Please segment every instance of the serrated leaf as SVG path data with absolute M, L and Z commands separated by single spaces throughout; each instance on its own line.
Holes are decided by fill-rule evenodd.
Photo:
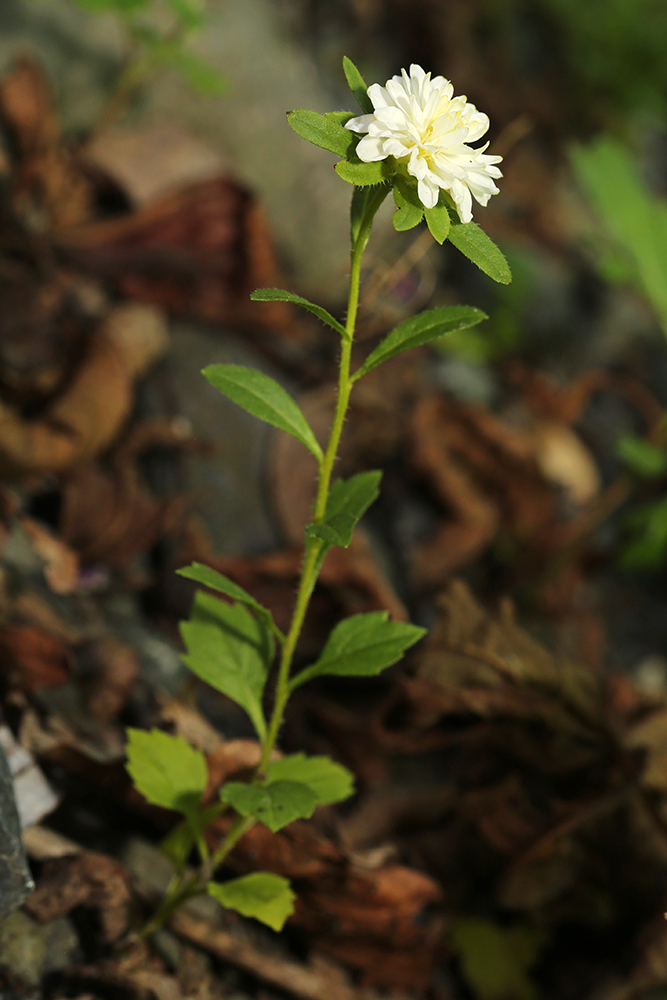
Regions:
M 496 282 L 503 284 L 509 284 L 512 279 L 511 273 L 507 260 L 501 251 L 478 225 L 473 222 L 461 224 L 454 209 L 450 209 L 451 226 L 448 237 L 450 242 L 465 256 Z
M 277 301 L 293 303 L 309 311 L 330 327 L 343 336 L 348 336 L 345 328 L 324 308 L 296 294 L 276 288 L 262 288 L 252 292 L 250 298 L 254 301 Z
M 353 676 L 372 676 L 401 659 L 406 649 L 416 643 L 427 632 L 423 628 L 407 623 L 388 620 L 388 611 L 377 611 L 347 617 L 332 630 L 319 660 L 293 677 L 291 681 L 291 690 L 314 677 L 324 675 Z
M 337 173 L 345 181 L 359 187 L 367 187 L 382 183 L 391 177 L 395 171 L 395 165 L 392 157 L 381 161 L 365 162 L 358 160 L 342 160 L 334 165 Z
M 383 362 L 403 351 L 425 344 L 449 333 L 469 328 L 488 318 L 486 314 L 474 307 L 462 306 L 447 306 L 425 311 L 399 324 L 371 353 L 352 377 L 355 381 Z
M 225 907 L 236 911 L 243 916 L 257 919 L 278 932 L 282 929 L 288 917 L 293 913 L 295 896 L 287 879 L 271 873 L 255 872 L 227 882 L 223 884 L 212 882 L 208 883 L 207 892 Z
M 448 207 L 441 195 L 438 204 L 432 208 L 426 209 L 424 213 L 429 230 L 434 238 L 439 244 L 443 244 L 449 235 L 451 227 L 451 220 Z
M 290 127 L 301 137 L 317 146 L 342 157 L 347 157 L 352 155 L 356 146 L 358 139 L 350 130 L 345 129 L 339 118 L 334 114 L 326 116 L 307 109 L 299 109 L 287 113 L 287 120 Z M 348 118 L 355 117 L 350 113 Z
M 307 533 L 320 538 L 329 544 L 347 548 L 351 542 L 354 529 L 357 523 L 379 494 L 379 489 L 382 473 L 378 471 L 370 471 L 354 475 L 346 481 L 341 479 L 336 481 L 331 488 L 322 523 L 308 525 Z
M 667 451 L 651 442 L 633 435 L 629 434 L 621 437 L 617 444 L 617 454 L 635 474 L 646 478 L 661 477 L 667 470 Z
M 304 416 L 298 406 L 285 390 L 272 378 L 257 370 L 235 365 L 215 364 L 203 369 L 203 374 L 212 385 L 238 405 L 260 419 L 292 435 L 298 440 L 321 462 L 323 457 L 322 450 Z
M 183 567 L 175 572 L 179 575 L 202 584 L 252 608 L 279 640 L 284 642 L 284 636 L 275 624 L 271 612 L 263 606 L 251 595 L 236 583 L 212 568 L 199 563 L 195 562 L 188 567 Z
M 407 231 L 417 226 L 422 220 L 424 216 L 424 209 L 415 190 L 409 185 L 401 182 L 397 177 L 393 189 L 394 198 L 397 210 L 392 217 L 392 222 L 396 231 Z
M 173 736 L 156 729 L 147 731 L 130 728 L 127 732 L 128 738 L 126 768 L 137 790 L 152 804 L 179 811 L 190 818 L 195 813 L 207 783 L 208 775 L 206 762 L 202 752 L 193 748 L 182 736 Z
M 177 871 L 182 872 L 194 846 L 196 838 L 195 827 L 203 832 L 206 828 L 224 809 L 224 804 L 215 802 L 199 811 L 195 818 L 196 823 L 186 820 L 175 825 L 159 844 L 159 849 L 174 865 Z
M 273 833 L 299 818 L 311 818 L 318 801 L 316 794 L 308 785 L 291 780 L 278 780 L 259 785 L 252 785 L 239 782 L 229 782 L 220 789 L 220 800 L 230 805 L 243 817 L 251 816 L 268 827 Z
M 302 752 L 284 756 L 270 765 L 267 772 L 267 782 L 282 781 L 293 781 L 304 785 L 311 789 L 320 805 L 332 804 L 349 798 L 354 792 L 354 777 L 346 768 L 324 756 L 307 757 Z
M 236 702 L 247 712 L 260 738 L 264 738 L 266 727 L 261 701 L 274 650 L 273 637 L 263 622 L 254 617 L 239 603 L 231 605 L 201 591 L 195 595 L 191 619 L 180 623 L 181 634 L 187 650 L 182 659 L 194 673 L 211 686 Z
M 365 114 L 369 114 L 373 113 L 374 109 L 373 103 L 368 95 L 368 88 L 362 76 L 357 68 L 347 56 L 343 56 L 343 68 L 347 82 L 360 107 Z

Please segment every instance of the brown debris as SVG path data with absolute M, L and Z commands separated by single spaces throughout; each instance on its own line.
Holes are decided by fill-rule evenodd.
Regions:
M 56 687 L 69 681 L 72 665 L 72 655 L 69 648 L 58 636 L 33 625 L 21 624 L 6 624 L 0 628 L 0 660 L 2 664 L 3 685 L 10 689 L 18 689 L 27 693 L 33 693 L 42 688 Z
M 25 904 L 28 911 L 41 922 L 46 922 L 67 914 L 80 905 L 98 912 L 102 941 L 108 944 L 119 939 L 129 928 L 129 909 L 132 899 L 128 873 L 121 863 L 106 855 L 88 851 L 73 856 L 56 859 L 45 864 L 43 872 L 35 891 Z

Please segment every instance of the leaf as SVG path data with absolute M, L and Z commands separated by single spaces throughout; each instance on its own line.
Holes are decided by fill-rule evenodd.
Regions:
M 370 114 L 374 112 L 374 106 L 368 94 L 368 88 L 358 69 L 348 57 L 344 55 L 343 60 L 343 68 L 347 82 L 360 107 L 365 114 Z
M 222 803 L 215 802 L 198 812 L 194 826 L 192 821 L 185 820 L 175 825 L 159 844 L 159 849 L 174 865 L 177 871 L 182 872 L 196 841 L 195 825 L 202 833 L 210 823 L 220 814 L 224 807 Z
M 193 748 L 182 736 L 173 736 L 156 729 L 148 731 L 128 728 L 128 735 L 126 768 L 137 790 L 152 804 L 179 811 L 190 818 L 196 812 L 202 795 L 206 787 L 208 776 L 206 761 L 202 752 Z
M 263 872 L 255 872 L 222 884 L 214 882 L 207 883 L 207 892 L 225 907 L 233 909 L 245 917 L 252 917 L 264 923 L 277 932 L 282 930 L 286 920 L 294 912 L 294 901 L 296 897 L 292 891 L 288 880 L 275 874 Z
M 480 1000 L 507 1000 L 510 996 L 514 1000 L 538 1000 L 538 991 L 528 976 L 528 971 L 537 961 L 549 937 L 543 929 L 521 925 L 507 928 L 498 926 L 482 918 L 461 918 L 454 923 L 452 934 L 455 945 L 459 952 L 462 971 L 474 995 Z
M 202 9 L 200 5 L 191 3 L 190 0 L 168 0 L 168 5 L 171 9 L 173 13 L 179 20 L 182 26 L 189 30 L 202 27 L 204 23 L 204 18 Z
M 293 677 L 291 681 L 291 690 L 314 677 L 324 675 L 353 676 L 372 676 L 401 659 L 406 649 L 413 645 L 426 634 L 426 630 L 411 624 L 388 620 L 388 611 L 377 611 L 347 617 L 332 630 L 319 660 Z
M 450 210 L 451 226 L 448 237 L 451 243 L 465 256 L 475 264 L 485 273 L 494 280 L 502 284 L 509 284 L 512 280 L 510 268 L 505 257 L 501 251 L 478 225 L 473 222 L 463 224 L 458 221 L 458 216 L 454 210 Z
M 237 782 L 229 782 L 220 789 L 220 800 L 230 805 L 243 817 L 251 816 L 265 825 L 274 833 L 298 818 L 311 818 L 318 801 L 317 795 L 308 785 L 292 780 L 278 780 L 260 785 L 254 785 Z
M 462 306 L 446 306 L 423 312 L 399 324 L 371 353 L 353 376 L 354 382 L 386 360 L 405 350 L 425 344 L 449 333 L 469 328 L 488 318 L 486 314 L 474 307 Z
M 198 582 L 252 608 L 265 624 L 282 643 L 284 636 L 275 624 L 271 612 L 260 604 L 256 599 L 236 583 L 217 571 L 200 563 L 194 562 L 188 567 L 184 567 L 176 571 L 178 575 Z
M 352 197 L 350 215 L 350 226 L 351 242 L 353 246 L 356 243 L 369 199 L 371 193 L 368 188 L 362 187 L 355 187 Z
M 287 120 L 289 125 L 298 135 L 317 146 L 342 157 L 347 157 L 353 155 L 358 139 L 350 130 L 345 129 L 337 115 L 325 116 L 313 111 L 305 109 L 293 110 L 287 114 Z M 355 117 L 350 113 L 348 118 Z
M 393 175 L 395 168 L 392 157 L 381 161 L 367 162 L 359 160 L 343 160 L 335 164 L 335 170 L 343 180 L 359 187 L 366 187 L 382 183 Z
M 321 462 L 323 458 L 322 450 L 299 407 L 283 388 L 274 380 L 258 370 L 235 365 L 214 364 L 204 369 L 203 374 L 212 385 L 238 405 L 260 419 L 292 435 L 298 440 Z
M 632 512 L 626 520 L 634 538 L 623 550 L 619 562 L 623 568 L 631 570 L 643 569 L 652 570 L 660 568 L 667 558 L 667 496 L 655 502 L 645 505 Z
M 393 193 L 397 209 L 392 218 L 393 227 L 398 231 L 407 231 L 418 225 L 424 217 L 424 208 L 420 201 L 416 190 L 401 178 L 397 177 L 394 184 Z
M 306 786 L 312 791 L 320 805 L 326 805 L 345 800 L 354 793 L 354 777 L 346 768 L 324 756 L 307 757 L 302 752 L 282 757 L 271 764 L 267 772 L 267 782 L 284 781 L 294 781 Z
M 252 292 L 250 298 L 254 301 L 280 301 L 293 303 L 307 310 L 317 316 L 320 320 L 345 337 L 347 333 L 344 327 L 324 308 L 305 299 L 293 293 L 273 288 L 262 288 Z
M 662 448 L 648 441 L 631 434 L 621 436 L 617 444 L 617 454 L 636 475 L 646 478 L 661 477 L 667 470 L 667 452 Z
M 249 715 L 260 738 L 264 737 L 266 729 L 261 700 L 274 650 L 273 638 L 263 622 L 255 618 L 240 604 L 229 604 L 201 591 L 195 595 L 191 620 L 180 623 L 180 629 L 187 651 L 182 659 L 194 673 L 211 686 L 239 704 Z
M 382 475 L 381 471 L 370 471 L 354 475 L 346 481 L 339 478 L 332 486 L 327 503 L 323 521 L 317 524 L 310 524 L 307 529 L 308 534 L 322 539 L 330 545 L 336 545 L 346 548 L 350 545 L 355 526 L 368 508 L 377 498 Z
M 193 90 L 208 96 L 220 96 L 230 90 L 230 81 L 204 60 L 183 48 L 183 46 L 172 43 L 164 43 L 155 50 L 156 61 L 169 65 L 174 69 L 181 73 Z
M 426 209 L 424 213 L 429 230 L 434 238 L 439 244 L 443 244 L 446 240 L 450 233 L 451 225 L 451 220 L 448 207 L 441 195 L 437 205 L 432 208 Z
M 586 147 L 578 146 L 571 150 L 571 161 L 577 178 L 607 230 L 613 249 L 621 252 L 621 262 L 626 273 L 622 276 L 637 286 L 651 304 L 661 322 L 663 329 L 667 333 L 667 204 L 664 198 L 656 197 L 641 178 L 636 165 L 628 150 L 617 140 L 607 137 L 601 137 Z

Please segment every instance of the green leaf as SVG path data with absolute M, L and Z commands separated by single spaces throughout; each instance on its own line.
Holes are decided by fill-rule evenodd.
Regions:
M 370 114 L 374 112 L 374 107 L 368 93 L 368 88 L 364 80 L 359 71 L 351 60 L 347 56 L 343 56 L 343 68 L 347 82 L 360 107 L 365 114 Z
M 430 342 L 448 333 L 469 328 L 488 318 L 486 314 L 474 307 L 462 306 L 447 306 L 425 311 L 399 324 L 371 353 L 353 376 L 354 382 L 383 362 L 401 352 Z
M 631 513 L 627 519 L 628 526 L 635 537 L 626 546 L 622 552 L 619 561 L 623 568 L 631 570 L 655 570 L 663 566 L 667 557 L 667 496 L 656 502 L 645 505 Z
M 267 772 L 267 782 L 284 781 L 294 781 L 306 786 L 312 791 L 320 805 L 326 805 L 345 800 L 354 793 L 354 777 L 346 768 L 324 756 L 307 757 L 302 752 L 282 757 L 271 764 Z
M 365 187 L 383 183 L 395 173 L 395 164 L 392 157 L 381 161 L 371 162 L 366 162 L 359 160 L 343 160 L 335 164 L 335 170 L 343 180 L 359 187 Z
M 259 785 L 231 782 L 224 785 L 220 791 L 221 800 L 230 805 L 243 817 L 251 816 L 268 827 L 274 833 L 298 818 L 311 818 L 318 801 L 317 794 L 307 785 L 293 780 L 278 780 Z
M 205 808 L 198 811 L 197 815 L 188 820 L 183 821 L 175 825 L 159 844 L 159 849 L 174 865 L 178 873 L 183 871 L 195 843 L 196 837 L 195 827 L 202 832 L 224 810 L 224 804 L 215 802 Z M 195 820 L 194 826 L 191 819 Z
M 223 884 L 212 882 L 208 883 L 207 892 L 225 907 L 236 911 L 246 917 L 252 917 L 267 925 L 277 932 L 282 930 L 286 920 L 294 911 L 294 901 L 296 897 L 292 891 L 288 880 L 275 874 L 263 872 L 255 872 L 227 882 Z
M 578 181 L 585 191 L 608 234 L 610 243 L 621 269 L 619 276 L 631 281 L 649 301 L 661 322 L 663 329 L 667 333 L 667 204 L 664 197 L 657 197 L 644 182 L 630 153 L 618 140 L 603 135 L 586 147 L 578 146 L 571 150 L 571 161 Z
M 356 243 L 371 193 L 369 189 L 364 187 L 355 187 L 352 197 L 350 215 L 350 226 L 351 242 L 353 246 Z
M 629 434 L 621 437 L 617 444 L 617 454 L 635 474 L 644 478 L 661 477 L 667 470 L 667 451 L 651 442 L 633 435 Z
M 231 605 L 201 591 L 195 595 L 191 619 L 179 625 L 188 652 L 182 657 L 188 667 L 205 682 L 239 704 L 249 715 L 260 738 L 264 737 L 266 729 L 261 700 L 274 650 L 273 637 L 262 621 L 255 618 L 240 604 Z
M 161 42 L 152 47 L 151 55 L 157 63 L 169 66 L 181 73 L 193 90 L 208 96 L 220 96 L 230 90 L 230 81 L 204 60 L 187 50 L 177 43 Z
M 548 934 L 541 928 L 518 925 L 511 927 L 502 927 L 482 918 L 462 918 L 455 922 L 452 931 L 452 936 L 460 957 L 462 972 L 474 996 L 480 1000 L 538 1000 L 539 993 L 528 975 L 529 970 L 537 961 L 548 940 Z
M 322 539 L 330 545 L 336 545 L 347 548 L 351 542 L 354 529 L 360 519 L 379 494 L 379 486 L 382 475 L 378 470 L 356 474 L 347 481 L 340 479 L 333 484 L 328 498 L 323 521 L 317 524 L 312 524 L 307 527 L 308 534 Z
M 429 230 L 434 238 L 439 244 L 443 244 L 449 235 L 451 226 L 451 221 L 449 209 L 445 201 L 444 197 L 440 194 L 438 204 L 432 208 L 426 209 L 424 213 Z
M 346 337 L 347 333 L 344 327 L 324 308 L 307 300 L 299 295 L 279 289 L 271 288 L 262 288 L 252 292 L 250 298 L 254 301 L 279 301 L 292 303 L 309 311 L 337 332 Z
M 285 637 L 275 624 L 270 611 L 264 607 L 251 595 L 236 583 L 217 571 L 200 563 L 194 562 L 188 567 L 184 567 L 176 571 L 178 575 L 193 580 L 221 593 L 252 608 L 265 624 L 282 643 Z
M 168 0 L 168 5 L 182 26 L 188 30 L 199 28 L 203 26 L 205 19 L 203 13 L 202 6 L 197 3 L 193 3 L 188 0 Z
M 505 256 L 481 228 L 473 222 L 463 224 L 458 221 L 458 216 L 454 210 L 450 210 L 451 226 L 448 237 L 451 243 L 465 256 L 496 282 L 508 285 L 511 281 L 511 272 Z
M 179 811 L 190 818 L 196 812 L 202 795 L 206 787 L 208 776 L 206 761 L 202 752 L 195 749 L 181 736 L 172 736 L 155 728 L 149 732 L 129 727 L 128 735 L 126 768 L 137 790 L 152 804 Z
M 323 458 L 322 450 L 299 407 L 283 388 L 274 380 L 258 370 L 235 365 L 214 364 L 204 369 L 203 374 L 212 385 L 238 405 L 260 419 L 292 435 L 298 440 L 321 462 Z
M 407 231 L 418 225 L 424 217 L 424 208 L 420 201 L 416 190 L 401 177 L 397 176 L 394 184 L 393 193 L 397 209 L 392 218 L 394 228 L 398 231 Z
M 347 157 L 352 155 L 356 146 L 358 139 L 350 130 L 344 128 L 339 115 L 333 114 L 325 116 L 304 108 L 287 113 L 287 120 L 289 125 L 298 135 L 317 146 L 342 157 Z M 348 120 L 355 116 L 348 113 Z
M 289 686 L 293 689 L 316 676 L 327 675 L 350 676 L 372 676 L 400 660 L 406 650 L 426 634 L 426 630 L 408 623 L 389 621 L 387 611 L 377 611 L 347 617 L 332 630 L 319 660 L 293 677 Z

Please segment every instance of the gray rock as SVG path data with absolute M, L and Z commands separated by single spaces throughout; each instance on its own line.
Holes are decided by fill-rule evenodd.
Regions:
M 0 915 L 5 915 L 20 905 L 32 890 L 34 886 L 22 845 L 19 819 L 15 800 L 13 780 L 3 751 L 0 748 Z

